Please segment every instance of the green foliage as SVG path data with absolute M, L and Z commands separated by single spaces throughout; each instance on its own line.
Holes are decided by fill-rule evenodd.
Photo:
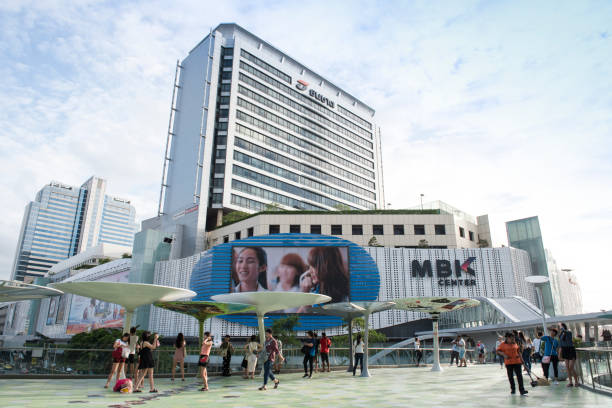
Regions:
M 247 212 L 237 211 L 233 211 L 224 215 L 222 218 L 222 225 L 224 225 L 234 223 L 242 220 L 249 217 L 251 214 L 245 213 Z
M 428 241 L 425 239 L 421 239 L 418 244 L 418 247 L 421 248 L 428 248 L 429 246 Z
M 368 246 L 373 247 L 381 247 L 384 245 L 382 245 L 378 242 L 376 237 L 373 236 L 368 242 Z
M 283 343 L 284 346 L 291 345 L 299 345 L 300 343 L 297 339 L 295 335 L 295 327 L 299 324 L 298 316 L 292 315 L 285 318 L 278 319 L 274 321 L 271 328 L 273 332 L 275 337 L 279 338 Z
M 353 321 L 353 341 L 355 340 L 358 334 L 364 335 L 365 320 L 362 318 L 355 318 Z M 370 344 L 375 343 L 383 343 L 387 341 L 387 337 L 382 333 L 380 333 L 374 330 L 368 330 L 368 341 Z M 348 333 L 346 335 L 333 336 L 332 341 L 335 346 L 349 346 L 348 337 Z M 348 323 L 344 326 L 348 331 Z
M 351 209 L 352 208 L 348 206 L 343 204 L 338 204 L 333 207 L 333 208 L 338 211 L 350 211 Z
M 266 204 L 265 209 L 264 207 L 264 212 L 275 212 L 284 211 L 284 208 L 280 205 L 277 203 L 273 202 L 273 203 Z
M 103 328 L 94 330 L 90 332 L 84 332 L 74 335 L 69 342 L 68 347 L 72 349 L 80 349 L 78 350 L 70 350 L 66 351 L 66 360 L 74 362 L 71 369 L 87 373 L 93 373 L 93 370 L 98 370 L 102 367 L 106 367 L 111 360 L 111 351 L 113 347 L 114 341 L 122 336 L 122 330 L 118 329 L 107 329 Z M 107 351 L 98 351 L 100 350 L 109 350 Z
M 103 328 L 101 329 L 97 329 L 90 332 L 84 332 L 76 334 L 70 339 L 69 344 L 70 348 L 85 349 L 112 349 L 113 344 L 116 339 L 121 337 L 123 331 L 119 329 L 109 329 Z
M 124 259 L 132 258 L 132 255 L 128 253 L 123 253 L 122 256 L 123 260 Z
M 111 259 L 109 258 L 101 258 L 100 260 L 99 258 L 98 265 L 101 265 L 106 263 L 111 262 Z

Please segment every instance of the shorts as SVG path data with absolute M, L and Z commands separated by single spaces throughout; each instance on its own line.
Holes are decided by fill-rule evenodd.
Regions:
M 329 363 L 328 353 L 326 352 L 322 352 L 320 353 L 321 357 L 321 361 L 322 363 L 325 362 Z
M 132 364 L 136 362 L 135 354 L 130 354 L 127 360 L 128 364 Z
M 561 357 L 566 360 L 576 360 L 576 351 L 574 347 L 561 347 Z
M 459 354 L 459 358 L 462 359 L 464 358 L 465 354 L 465 350 L 460 350 L 458 354 Z
M 198 365 L 198 366 L 206 368 L 208 364 L 208 358 L 205 363 L 200 361 L 203 357 L 207 356 L 202 354 L 202 355 L 199 356 Z
M 113 363 L 123 363 L 127 360 L 126 359 L 122 357 L 118 358 L 117 357 L 113 357 Z

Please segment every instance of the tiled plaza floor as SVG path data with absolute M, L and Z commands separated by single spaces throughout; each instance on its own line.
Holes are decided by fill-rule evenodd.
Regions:
M 397 368 L 371 369 L 372 378 L 353 377 L 345 372 L 338 372 L 315 374 L 312 379 L 302 379 L 301 374 L 280 374 L 281 384 L 278 390 L 258 391 L 261 379 L 244 380 L 238 375 L 227 378 L 211 377 L 209 392 L 198 392 L 199 385 L 192 377 L 184 382 L 171 383 L 169 379 L 160 379 L 155 382 L 160 394 L 148 394 L 148 388 L 141 394 L 119 394 L 103 389 L 104 380 L 57 379 L 53 380 L 0 380 L 0 407 L 30 407 L 34 408 L 71 407 L 119 407 L 142 406 L 147 408 L 194 407 L 206 405 L 217 407 L 367 407 L 454 407 L 492 407 L 499 408 L 513 406 L 536 407 L 612 407 L 612 398 L 578 388 L 566 388 L 566 381 L 557 386 L 529 388 L 529 396 L 510 395 L 505 372 L 496 365 L 462 367 L 446 367 L 443 373 L 431 373 L 428 368 Z

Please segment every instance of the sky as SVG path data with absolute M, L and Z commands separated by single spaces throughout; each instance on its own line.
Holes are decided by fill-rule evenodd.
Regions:
M 505 221 L 538 215 L 545 243 L 561 267 L 573 269 L 582 287 L 585 312 L 612 308 L 610 261 L 606 255 L 612 248 L 612 1 L 260 1 L 21 1 L 5 0 L 0 3 L 0 184 L 3 194 L 0 206 L 0 278 L 9 278 L 25 204 L 51 179 L 78 186 L 93 174 L 107 179 L 109 194 L 132 199 L 140 220 L 156 215 L 175 65 L 218 23 L 235 22 L 270 43 L 376 109 L 375 119 L 382 132 L 385 199 L 393 209 L 418 205 L 421 193 L 425 201 L 441 200 L 474 215 L 489 214 L 494 246 L 507 245 Z

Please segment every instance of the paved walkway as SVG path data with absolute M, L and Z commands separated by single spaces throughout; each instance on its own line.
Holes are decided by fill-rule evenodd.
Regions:
M 56 407 L 123 407 L 140 406 L 144 408 L 195 407 L 211 403 L 215 407 L 349 407 L 353 408 L 394 407 L 451 407 L 455 408 L 488 407 L 500 408 L 514 406 L 537 407 L 597 407 L 612 406 L 612 398 L 597 394 L 578 388 L 566 388 L 564 382 L 557 386 L 529 388 L 528 397 L 510 395 L 505 372 L 496 365 L 462 367 L 446 367 L 443 373 L 431 373 L 428 368 L 401 368 L 373 369 L 371 378 L 354 377 L 344 372 L 337 372 L 316 374 L 312 379 L 302 379 L 300 374 L 280 375 L 281 383 L 278 390 L 258 391 L 261 379 L 243 380 L 239 375 L 228 378 L 211 377 L 209 392 L 197 392 L 200 385 L 192 378 L 184 382 L 173 383 L 168 379 L 160 379 L 155 382 L 160 394 L 141 393 L 128 395 L 116 393 L 103 389 L 104 380 L 59 379 L 55 380 L 0 380 L 0 408 L 15 407 L 49 408 Z

